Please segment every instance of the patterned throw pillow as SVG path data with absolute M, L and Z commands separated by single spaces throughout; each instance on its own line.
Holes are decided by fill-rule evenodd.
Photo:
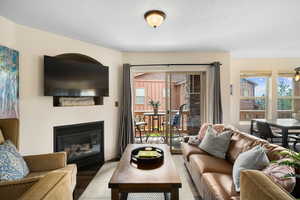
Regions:
M 223 124 L 214 124 L 214 125 L 210 123 L 204 123 L 201 127 L 198 134 L 198 138 L 201 140 L 203 140 L 204 137 L 206 133 L 208 127 L 211 126 L 218 132 L 216 133 L 220 133 L 224 131 L 225 125 Z
M 273 163 L 266 167 L 267 168 L 263 169 L 263 173 L 270 177 L 272 180 L 274 182 L 279 185 L 287 191 L 290 192 L 292 192 L 296 184 L 296 178 L 294 177 L 290 177 L 288 178 L 284 177 L 288 174 L 295 174 L 295 170 L 293 167 L 282 165 L 277 164 L 279 163 Z M 279 162 L 284 160 L 286 159 L 281 159 L 283 160 L 279 160 Z
M 22 157 L 18 152 L 15 146 L 8 140 L 7 140 L 2 144 L 0 146 L 0 181 L 10 181 L 24 178 L 29 172 L 29 170 L 26 163 Z
M 3 144 L 5 141 L 1 128 L 0 130 L 0 144 Z
M 199 140 L 197 136 L 190 136 L 188 142 L 188 144 L 195 146 L 197 146 L 198 147 L 201 142 L 200 138 Z
M 199 146 L 199 148 L 216 157 L 223 159 L 225 159 L 228 148 L 230 143 L 232 132 L 231 130 L 222 132 L 223 133 L 219 133 L 211 126 L 209 126 L 204 137 Z
M 264 168 L 269 165 L 270 162 L 267 156 L 264 148 L 258 145 L 251 149 L 240 154 L 239 155 L 236 160 L 233 166 L 233 181 L 235 186 L 236 192 L 240 192 L 240 174 L 242 170 L 260 170 Z

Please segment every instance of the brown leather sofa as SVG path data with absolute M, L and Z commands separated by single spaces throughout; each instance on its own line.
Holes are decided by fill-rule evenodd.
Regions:
M 77 168 L 75 164 L 67 164 L 67 158 L 65 152 L 60 152 L 58 153 L 54 153 L 38 155 L 32 155 L 23 157 L 26 162 L 30 172 L 25 178 L 19 180 L 11 181 L 6 181 L 0 182 L 0 199 L 7 199 L 11 200 L 18 199 L 28 190 L 40 181 L 44 177 L 50 173 L 55 172 L 60 172 L 67 173 L 66 179 L 68 183 L 67 185 L 70 192 L 72 193 L 76 186 L 76 182 Z M 2 131 L 3 135 L 6 140 L 9 139 L 18 149 L 19 145 L 19 121 L 16 119 L 0 119 L 0 128 Z
M 266 200 L 270 199 L 275 200 L 285 200 L 280 198 L 285 196 L 287 200 L 294 198 L 283 189 L 275 184 L 269 185 L 271 182 L 268 177 L 261 172 L 243 171 L 241 175 L 241 192 L 237 193 L 234 188 L 232 173 L 233 165 L 239 154 L 248 150 L 257 145 L 261 145 L 268 150 L 267 156 L 268 156 L 270 160 L 277 160 L 281 157 L 277 153 L 286 149 L 280 146 L 268 142 L 248 134 L 234 130 L 232 136 L 230 145 L 227 153 L 226 160 L 214 157 L 197 147 L 184 143 L 182 145 L 182 152 L 186 167 L 188 170 L 199 193 L 204 200 L 236 200 L 240 199 L 245 200 Z M 263 190 L 267 187 L 274 187 L 270 190 L 277 191 L 271 195 L 268 190 Z M 258 191 L 261 196 L 256 196 Z M 284 193 L 283 196 L 277 195 L 280 194 Z

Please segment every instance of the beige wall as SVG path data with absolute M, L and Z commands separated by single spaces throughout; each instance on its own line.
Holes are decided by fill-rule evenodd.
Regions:
M 15 24 L 7 19 L 0 16 L 0 44 L 4 46 L 10 46 L 8 47 L 14 48 L 16 44 L 16 31 Z
M 241 125 L 239 122 L 239 97 L 240 93 L 239 82 L 240 71 L 271 71 L 274 78 L 279 71 L 293 71 L 295 67 L 300 65 L 300 58 L 288 58 L 284 59 L 268 58 L 231 58 L 230 53 L 209 52 L 205 53 L 201 52 L 185 52 L 153 53 L 121 52 L 90 44 L 34 29 L 16 24 L 0 16 L 0 44 L 18 50 L 20 54 L 20 143 L 21 153 L 28 154 L 48 153 L 53 151 L 53 136 L 52 130 L 53 126 L 101 120 L 105 120 L 105 153 L 106 159 L 111 159 L 116 155 L 118 122 L 119 116 L 118 108 L 114 107 L 114 101 L 119 101 L 122 83 L 122 62 L 131 64 L 162 63 L 207 63 L 219 61 L 223 64 L 221 68 L 221 79 L 222 95 L 224 114 L 224 122 L 228 124 L 232 124 L 248 131 L 250 125 Z M 110 67 L 110 97 L 104 99 L 104 105 L 100 106 L 84 107 L 67 107 L 61 108 L 52 106 L 52 98 L 43 96 L 43 55 L 48 55 L 53 56 L 58 54 L 72 52 L 85 54 L 94 58 L 101 62 L 101 63 Z M 230 84 L 233 84 L 233 95 L 230 97 Z M 271 80 L 271 87 L 276 87 L 275 80 Z M 275 97 L 271 96 L 271 100 Z
M 119 113 L 119 109 L 114 106 L 114 102 L 119 100 L 121 90 L 122 64 L 122 56 L 121 52 L 82 42 L 20 25 L 15 24 L 0 17 L 0 45 L 8 46 L 17 50 L 20 52 L 20 149 L 23 154 L 35 154 L 53 152 L 53 127 L 55 126 L 96 121 L 104 120 L 105 134 L 105 160 L 115 158 L 117 149 L 117 137 Z M 48 55 L 53 56 L 64 53 L 75 53 L 84 54 L 94 58 L 104 65 L 109 66 L 110 96 L 104 99 L 104 105 L 84 107 L 53 107 L 52 97 L 43 96 L 43 56 Z
M 221 70 L 221 84 L 223 108 L 224 123 L 229 124 L 231 115 L 230 112 L 230 71 L 231 73 L 230 66 L 230 53 L 216 52 L 207 53 L 199 52 L 177 52 L 159 53 L 161 52 L 153 53 L 126 52 L 123 52 L 123 62 L 133 64 L 152 64 L 175 63 L 181 63 L 185 64 L 190 63 L 209 63 L 213 62 L 218 61 L 222 63 Z
M 240 83 L 239 85 L 240 77 L 240 71 L 267 71 L 271 72 L 272 76 L 269 87 L 273 89 L 270 91 L 276 91 L 276 79 L 279 72 L 294 72 L 294 68 L 300 65 L 300 58 L 231 58 L 231 82 L 234 87 L 233 96 L 231 96 L 231 109 L 232 107 L 231 118 L 232 124 L 233 124 L 243 130 L 249 131 L 250 125 L 248 124 L 240 124 L 239 119 L 239 109 Z M 269 107 L 270 111 L 269 119 L 276 116 L 276 103 L 273 103 L 271 107 Z M 269 101 L 276 102 L 276 94 L 272 93 L 269 97 Z

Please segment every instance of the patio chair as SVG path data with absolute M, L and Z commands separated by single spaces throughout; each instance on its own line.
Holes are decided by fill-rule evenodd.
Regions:
M 179 110 L 173 117 L 171 121 L 171 129 L 175 130 L 178 136 L 182 136 L 181 135 L 180 131 L 182 130 L 181 124 L 181 120 L 183 111 L 183 109 L 186 104 L 182 104 L 181 106 L 180 104 Z M 167 123 L 168 122 L 163 122 L 162 124 L 164 127 Z
M 138 122 L 134 121 L 135 128 L 136 130 L 135 132 L 135 137 L 137 137 L 137 134 L 136 133 L 139 132 L 139 136 L 141 144 L 143 143 L 142 138 L 142 132 L 141 128 L 143 127 L 144 133 L 145 131 L 145 127 L 147 124 L 147 122 L 142 121 Z M 147 142 L 148 137 L 148 135 L 146 140 Z

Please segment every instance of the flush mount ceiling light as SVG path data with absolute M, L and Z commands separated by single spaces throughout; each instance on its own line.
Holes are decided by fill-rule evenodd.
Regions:
M 294 79 L 297 83 L 300 79 L 300 75 L 299 70 L 300 72 L 300 67 L 296 67 L 298 68 L 295 68 L 296 73 L 295 74 Z
M 147 12 L 144 15 L 144 17 L 146 21 L 151 27 L 156 28 L 160 26 L 166 18 L 166 14 L 162 11 L 158 10 L 151 10 Z

